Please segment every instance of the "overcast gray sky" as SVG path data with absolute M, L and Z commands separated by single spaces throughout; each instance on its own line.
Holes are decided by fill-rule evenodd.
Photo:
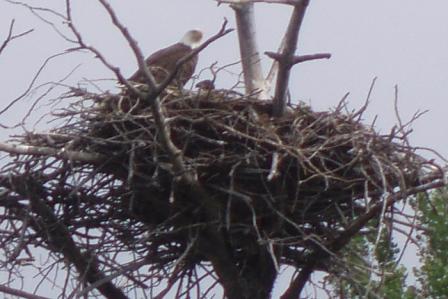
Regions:
M 348 0 L 333 1 L 315 0 L 310 4 L 300 37 L 298 53 L 330 52 L 334 55 L 331 60 L 305 63 L 295 68 L 291 80 L 292 99 L 300 99 L 310 103 L 317 111 L 335 106 L 346 92 L 350 92 L 349 102 L 352 108 L 361 107 L 373 76 L 378 76 L 378 80 L 367 115 L 369 121 L 378 114 L 378 130 L 387 131 L 395 122 L 393 109 L 394 85 L 398 84 L 400 92 L 400 110 L 404 119 L 408 119 L 418 110 L 430 110 L 414 124 L 415 133 L 410 137 L 414 144 L 434 148 L 444 155 L 448 155 L 444 117 L 448 93 L 448 1 L 436 0 L 424 2 L 413 0 L 382 0 L 370 1 Z M 232 11 L 224 5 L 217 7 L 213 0 L 184 0 L 110 1 L 121 19 L 127 26 L 145 53 L 150 53 L 179 39 L 185 31 L 191 28 L 200 28 L 210 35 L 217 31 L 226 16 L 233 27 L 234 21 Z M 2 106 L 22 92 L 44 59 L 69 47 L 49 26 L 44 24 L 25 9 L 0 0 L 0 34 L 5 37 L 10 19 L 15 17 L 17 30 L 35 28 L 33 34 L 13 43 L 0 58 L 0 82 L 8 88 L 3 93 Z M 74 19 L 88 42 L 103 51 L 110 61 L 119 66 L 125 74 L 131 74 L 136 68 L 136 62 L 130 50 L 97 2 L 84 0 L 74 2 Z M 261 51 L 275 50 L 287 24 L 290 8 L 286 6 L 259 3 L 257 8 L 258 38 Z M 111 77 L 110 73 L 89 55 L 74 54 L 55 60 L 43 73 L 38 82 L 45 82 L 59 79 L 79 63 L 84 63 L 68 82 L 74 83 L 83 78 L 102 78 Z M 202 53 L 199 67 L 205 67 L 216 61 L 221 65 L 238 61 L 238 50 L 234 33 L 218 41 Z M 1 123 L 15 123 L 19 111 L 26 109 L 31 103 L 24 101 L 1 119 Z M 62 9 L 62 1 L 34 1 L 28 3 Z M 235 78 L 223 75 L 217 82 L 223 87 L 230 85 Z M 266 71 L 271 61 L 267 58 L 263 58 Z
M 378 79 L 367 115 L 369 121 L 378 114 L 378 128 L 385 132 L 395 123 L 393 108 L 394 85 L 398 84 L 400 92 L 400 110 L 404 119 L 408 119 L 418 110 L 430 110 L 414 124 L 415 132 L 411 138 L 415 145 L 429 146 L 448 156 L 445 119 L 448 94 L 448 2 L 444 0 L 421 1 L 413 0 L 377 0 L 373 1 L 345 0 L 334 1 L 314 0 L 310 4 L 300 37 L 298 54 L 329 52 L 334 56 L 329 60 L 308 62 L 294 68 L 291 84 L 293 99 L 298 99 L 311 103 L 316 110 L 323 110 L 336 105 L 346 92 L 350 92 L 350 107 L 357 108 L 362 105 L 372 79 L 377 75 Z M 231 9 L 224 5 L 217 7 L 213 0 L 183 0 L 119 1 L 110 1 L 124 24 L 125 23 L 145 53 L 149 54 L 161 47 L 168 45 L 178 40 L 187 29 L 200 28 L 210 35 L 217 31 L 226 16 L 234 27 L 234 19 Z M 26 9 L 0 1 L 0 36 L 5 36 L 10 20 L 15 17 L 17 30 L 36 28 L 32 34 L 11 44 L 0 58 L 0 83 L 8 88 L 2 94 L 1 106 L 21 93 L 45 58 L 69 47 L 52 29 L 30 14 Z M 109 60 L 120 67 L 125 74 L 130 75 L 136 68 L 136 62 L 126 43 L 113 26 L 101 7 L 96 1 L 80 0 L 73 3 L 75 22 L 88 42 L 103 51 Z M 258 38 L 261 51 L 275 50 L 283 33 L 290 14 L 290 7 L 268 4 L 258 4 L 257 8 Z M 89 54 L 83 55 L 73 54 L 56 60 L 44 71 L 38 82 L 45 82 L 59 79 L 79 63 L 83 64 L 68 82 L 74 83 L 83 78 L 105 78 L 113 76 Z M 238 50 L 235 33 L 218 41 L 201 54 L 199 69 L 217 61 L 221 66 L 238 60 Z M 27 108 L 31 102 L 22 102 L 17 109 L 1 119 L 2 123 L 13 123 L 17 117 L 17 112 Z M 27 3 L 62 9 L 62 1 L 40 1 L 34 0 Z M 236 79 L 223 75 L 217 82 L 222 87 L 230 85 Z M 266 72 L 270 62 L 269 58 L 263 58 Z
M 415 0 L 311 0 L 299 41 L 298 54 L 310 54 L 320 52 L 329 52 L 333 55 L 332 59 L 305 63 L 294 68 L 290 86 L 293 98 L 310 103 L 315 110 L 324 110 L 335 106 L 346 92 L 350 92 L 349 103 L 350 108 L 362 107 L 373 77 L 378 77 L 371 104 L 366 115 L 366 122 L 370 122 L 377 114 L 377 129 L 386 133 L 396 121 L 394 113 L 394 84 L 399 85 L 399 106 L 403 119 L 408 120 L 417 110 L 430 110 L 413 125 L 415 131 L 411 137 L 413 145 L 431 147 L 448 157 L 447 121 L 448 88 L 448 0 L 419 1 Z M 217 7 L 213 0 L 156 0 L 144 1 L 132 0 L 122 1 L 116 0 L 111 2 L 119 17 L 139 43 L 144 53 L 149 54 L 178 40 L 184 32 L 192 28 L 203 29 L 208 37 L 219 29 L 225 17 L 229 19 L 230 25 L 234 26 L 233 11 L 224 5 Z M 0 57 L 0 84 L 2 91 L 0 109 L 24 91 L 39 67 L 47 57 L 72 47 L 49 26 L 41 21 L 24 8 L 0 0 L 0 41 L 6 36 L 10 20 L 16 18 L 16 32 L 34 28 L 33 33 L 12 43 Z M 111 62 L 121 68 L 125 75 L 131 75 L 136 69 L 136 61 L 125 41 L 113 26 L 101 6 L 94 0 L 74 1 L 73 7 L 75 23 L 88 42 L 102 51 Z M 103 67 L 89 54 L 71 54 L 52 61 L 39 78 L 37 84 L 60 79 L 78 64 L 82 64 L 67 82 L 74 84 L 83 78 L 112 78 L 112 74 Z M 290 7 L 270 4 L 259 4 L 256 11 L 260 52 L 276 50 L 290 15 Z M 237 34 L 233 33 L 211 45 L 200 55 L 199 70 L 217 61 L 221 66 L 238 60 Z M 20 102 L 0 118 L 0 124 L 15 124 L 32 102 L 32 97 Z M 33 0 L 29 4 L 53 7 L 62 10 L 63 1 Z M 229 87 L 236 78 L 224 73 L 218 80 L 218 87 Z M 264 56 L 263 63 L 266 71 L 271 61 Z M 10 132 L 2 131 L 0 137 L 4 141 Z M 64 28 L 57 19 L 53 19 L 59 27 Z

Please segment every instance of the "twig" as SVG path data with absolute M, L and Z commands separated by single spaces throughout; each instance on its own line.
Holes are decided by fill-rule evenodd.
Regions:
M 44 69 L 45 69 L 46 65 L 53 59 L 63 55 L 67 53 L 63 52 L 62 53 L 58 53 L 51 56 L 45 59 L 45 60 L 39 68 L 28 86 L 23 93 L 13 100 L 6 105 L 6 107 L 1 110 L 0 111 L 0 115 L 4 113 L 8 110 L 19 101 L 25 97 L 30 91 L 33 87 L 35 83 Z
M 271 168 L 267 177 L 267 181 L 271 181 L 278 176 L 279 172 L 278 170 L 279 158 L 279 154 L 277 151 L 273 153 L 272 156 Z

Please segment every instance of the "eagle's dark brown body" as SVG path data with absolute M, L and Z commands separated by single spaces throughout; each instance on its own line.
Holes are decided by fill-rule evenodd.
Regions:
M 191 46 L 179 42 L 168 47 L 160 50 L 154 53 L 146 59 L 146 63 L 154 77 L 157 84 L 161 83 L 175 70 L 179 60 L 190 54 L 193 50 Z M 194 55 L 193 57 L 181 65 L 172 83 L 177 85 L 183 87 L 192 76 L 195 70 L 198 60 L 198 56 Z M 142 72 L 139 70 L 128 79 L 131 81 L 141 83 L 146 83 Z

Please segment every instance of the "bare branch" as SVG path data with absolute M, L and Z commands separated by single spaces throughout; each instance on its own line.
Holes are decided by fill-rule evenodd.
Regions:
M 11 288 L 4 285 L 0 285 L 0 292 L 3 293 L 11 295 L 16 296 L 27 299 L 51 299 L 47 297 L 44 297 L 33 294 L 20 290 Z
M 71 0 L 66 0 L 66 12 L 67 24 L 72 32 L 75 36 L 79 47 L 68 50 L 69 51 L 74 51 L 82 49 L 85 49 L 91 52 L 109 69 L 113 72 L 121 84 L 125 85 L 128 90 L 132 93 L 140 97 L 143 97 L 142 93 L 129 82 L 122 74 L 119 68 L 110 63 L 104 56 L 101 52 L 92 46 L 87 45 L 87 44 L 82 37 L 81 33 L 77 29 L 74 23 L 71 12 Z M 109 13 L 109 8 L 114 15 L 110 17 L 117 22 L 116 17 L 114 13 L 111 9 L 107 2 L 99 0 L 105 6 Z M 146 67 L 145 75 L 152 76 L 144 63 L 143 64 L 143 71 Z M 140 50 L 136 47 L 137 52 L 136 56 L 143 58 Z M 130 39 L 133 40 L 131 36 L 128 34 Z M 151 86 L 154 88 L 154 85 Z M 127 30 L 124 31 L 127 32 Z
M 274 60 L 266 77 L 266 83 L 268 88 L 268 92 L 270 92 L 272 88 L 272 84 L 276 75 L 277 75 L 278 71 L 279 65 L 277 60 Z M 279 53 L 283 52 L 284 46 L 285 48 L 286 36 L 283 36 L 277 51 Z
M 69 160 L 76 161 L 91 163 L 97 163 L 105 159 L 102 155 L 94 153 L 81 152 L 73 151 L 62 149 L 58 150 L 53 148 L 47 147 L 40 147 L 28 145 L 21 145 L 4 143 L 0 143 L 0 151 L 6 152 L 15 155 L 17 154 L 22 155 L 50 156 L 51 156 Z
M 0 47 L 0 55 L 2 52 L 11 41 L 15 39 L 19 38 L 28 34 L 35 30 L 33 29 L 31 29 L 21 33 L 17 34 L 13 34 L 13 30 L 15 21 L 15 19 L 12 19 L 10 25 L 7 37 L 5 39 Z
M 309 0 L 302 0 L 295 5 L 285 36 L 285 46 L 281 54 L 284 58 L 279 61 L 279 68 L 275 91 L 273 111 L 273 116 L 279 117 L 283 115 L 286 107 L 286 93 L 287 91 L 291 68 L 291 63 L 294 57 L 297 46 L 298 37 L 306 9 L 309 3 Z
M 23 93 L 13 100 L 6 105 L 6 107 L 1 110 L 0 111 L 0 115 L 4 113 L 8 110 L 27 95 L 33 87 L 38 78 L 49 62 L 55 58 L 56 58 L 65 54 L 67 53 L 63 52 L 62 53 L 58 53 L 51 56 L 45 59 L 45 60 L 39 68 L 34 76 L 28 86 Z
M 291 66 L 300 63 L 312 60 L 324 59 L 328 59 L 332 57 L 330 53 L 318 53 L 316 54 L 294 56 L 291 61 L 285 61 L 285 63 L 290 63 Z M 271 58 L 277 61 L 281 61 L 284 57 L 283 55 L 278 53 L 272 52 L 265 52 L 266 55 Z
M 77 294 L 79 298 L 83 296 L 85 296 L 94 289 L 107 282 L 109 282 L 123 274 L 127 272 L 129 272 L 134 271 L 148 263 L 147 261 L 143 259 L 144 260 L 135 261 L 123 266 L 122 268 L 115 272 L 101 279 L 90 285 Z
M 257 97 L 263 99 L 267 99 L 268 95 L 266 91 L 266 85 L 263 74 L 260 57 L 256 40 L 256 32 L 254 12 L 254 3 L 236 3 L 231 5 L 235 12 L 240 49 L 240 53 L 243 69 L 246 94 L 249 95 L 255 92 L 259 92 Z

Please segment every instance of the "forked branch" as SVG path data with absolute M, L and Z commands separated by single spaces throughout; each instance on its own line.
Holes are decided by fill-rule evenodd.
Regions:
M 275 90 L 273 112 L 274 117 L 279 117 L 284 114 L 286 107 L 286 97 L 291 69 L 295 54 L 299 34 L 301 26 L 309 0 L 303 0 L 295 4 L 293 11 L 285 36 L 285 46 L 280 54 L 283 58 L 278 60 L 279 67 L 278 72 Z
M 15 20 L 13 19 L 10 24 L 7 37 L 6 38 L 0 46 L 0 55 L 9 43 L 15 39 L 22 37 L 34 31 L 34 29 L 31 29 L 21 33 L 17 34 L 13 34 Z

